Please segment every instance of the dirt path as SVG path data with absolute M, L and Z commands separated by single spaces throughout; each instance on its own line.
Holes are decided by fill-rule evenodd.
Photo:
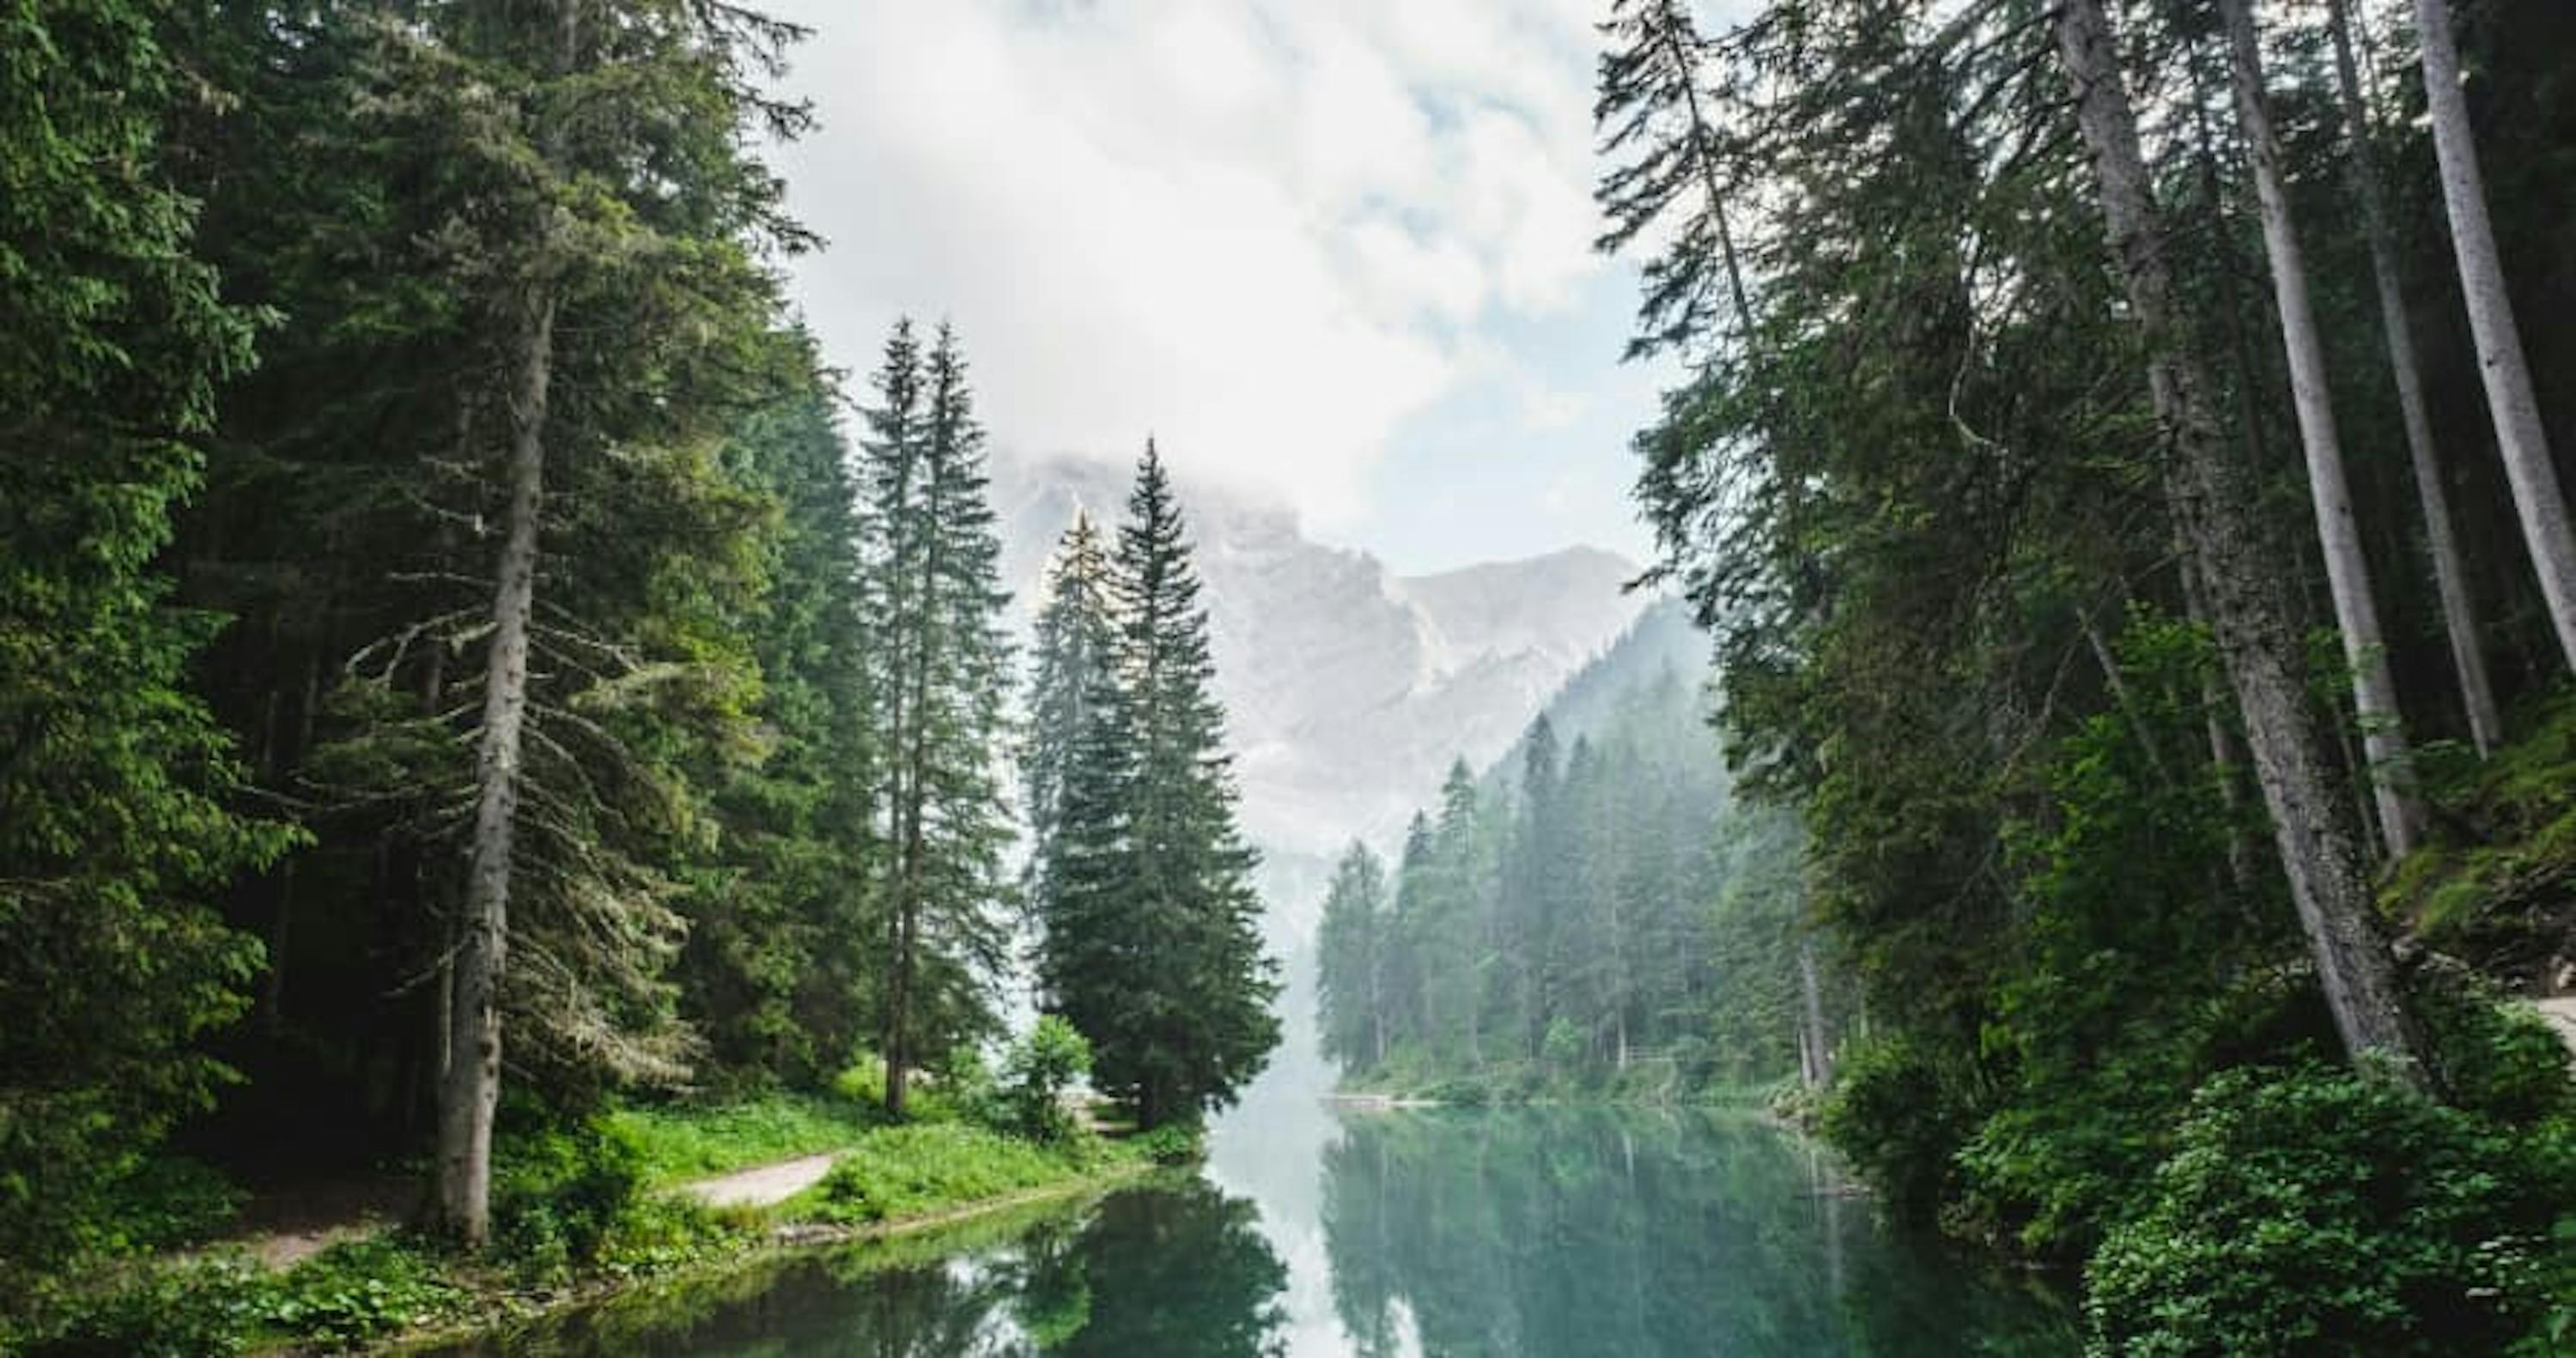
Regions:
M 760 1166 L 680 1185 L 678 1191 L 710 1207 L 763 1207 L 778 1204 L 820 1182 L 836 1162 L 837 1154 L 825 1153 Z

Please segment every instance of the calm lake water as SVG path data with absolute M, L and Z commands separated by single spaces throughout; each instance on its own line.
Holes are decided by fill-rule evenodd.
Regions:
M 1309 1098 L 1263 1097 L 1220 1122 L 1205 1176 L 1121 1191 L 1094 1202 L 981 1225 L 972 1234 L 789 1257 L 713 1286 L 655 1292 L 464 1351 L 478 1353 L 782 1358 L 829 1355 L 1503 1355 L 2062 1355 L 2077 1351 L 2064 1311 L 1926 1242 L 1891 1233 L 1808 1144 L 1748 1119 L 1648 1110 L 1335 1112 Z

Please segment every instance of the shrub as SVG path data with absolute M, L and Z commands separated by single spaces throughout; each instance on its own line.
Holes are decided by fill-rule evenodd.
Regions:
M 1187 1123 L 1170 1123 L 1135 1136 L 1128 1142 L 1133 1150 L 1155 1164 L 1167 1167 L 1180 1167 L 1195 1164 L 1204 1156 L 1204 1133 L 1202 1127 Z
M 2445 1354 L 2494 1351 L 2535 1323 L 2554 1200 L 2565 1176 L 2523 1144 L 2379 1076 L 2311 1066 L 2288 1072 L 2239 1069 L 2213 1078 L 2197 1094 L 2141 1211 L 2113 1229 L 2090 1265 L 2087 1309 L 2095 1352 L 2150 1355 L 2308 1353 Z
M 16 1335 L 0 1329 L 0 1352 L 22 1352 L 30 1358 L 192 1358 L 241 1353 L 264 1298 L 258 1267 L 245 1259 L 219 1259 L 184 1265 L 144 1268 L 112 1288 L 75 1299 L 58 1312 Z
M 435 1261 L 392 1237 L 378 1237 L 332 1245 L 259 1290 L 253 1316 L 261 1325 L 304 1339 L 339 1345 L 356 1344 L 435 1321 L 455 1310 L 464 1295 L 442 1278 Z
M 1004 1130 L 1040 1143 L 1059 1144 L 1071 1139 L 1079 1129 L 1064 1103 L 1065 1094 L 1092 1069 L 1091 1045 L 1065 1018 L 1047 1014 L 1013 1047 L 1004 1069 L 1005 1086 L 999 1102 Z
M 497 1257 L 536 1277 L 553 1278 L 596 1263 L 612 1230 L 640 1198 L 644 1185 L 643 1157 L 631 1138 L 605 1119 L 596 1119 L 571 1126 L 543 1125 L 510 1138 L 496 1149 L 491 1200 L 494 1246 Z
M 1860 1044 L 1843 1056 L 1834 1093 L 1824 1105 L 1819 1121 L 1822 1132 L 1895 1207 L 1917 1217 L 1928 1216 L 1948 1195 L 1953 1179 L 1953 1152 L 1964 1142 L 1965 1111 L 1959 1107 L 1937 1066 L 1915 1046 L 1900 1039 Z

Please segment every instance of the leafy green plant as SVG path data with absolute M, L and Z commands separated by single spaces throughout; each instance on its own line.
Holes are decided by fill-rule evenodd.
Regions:
M 304 1340 L 339 1345 L 357 1344 L 436 1321 L 457 1311 L 465 1295 L 442 1276 L 437 1261 L 399 1238 L 377 1237 L 336 1244 L 258 1288 L 252 1316 L 262 1327 Z
M 2444 1354 L 2496 1351 L 2537 1323 L 2555 1206 L 2567 1185 L 2566 1160 L 2372 1074 L 2310 1065 L 2291 1071 L 2241 1069 L 2217 1076 L 2198 1093 L 2142 1209 L 2111 1232 L 2089 1268 L 2087 1312 L 2094 1352 L 2148 1355 L 2313 1353 Z
M 1091 1045 L 1068 1021 L 1057 1015 L 1045 1015 L 1013 1048 L 1004 1069 L 1005 1086 L 998 1104 L 1005 1130 L 1043 1144 L 1059 1144 L 1071 1140 L 1080 1130 L 1064 1103 L 1064 1095 L 1091 1070 Z
M 1179 1167 L 1196 1163 L 1204 1155 L 1205 1131 L 1196 1125 L 1172 1123 L 1139 1134 L 1128 1141 L 1130 1149 L 1155 1164 L 1168 1167 Z
M 554 1279 L 597 1262 L 613 1228 L 640 1199 L 645 1183 L 642 1156 L 633 1141 L 605 1121 L 594 1120 L 571 1126 L 549 1125 L 528 1130 L 504 1141 L 496 1151 L 492 1198 L 493 1244 L 498 1257 L 532 1276 Z

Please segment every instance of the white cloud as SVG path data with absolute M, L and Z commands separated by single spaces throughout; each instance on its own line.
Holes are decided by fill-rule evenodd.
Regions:
M 1151 431 L 1193 472 L 1280 490 L 1327 525 L 1356 517 L 1367 475 L 1405 423 L 1493 370 L 1491 327 L 1551 317 L 1605 268 L 1591 253 L 1588 2 L 1573 0 L 777 0 L 776 11 L 815 28 L 787 88 L 816 102 L 823 129 L 777 156 L 798 213 L 832 242 L 829 252 L 799 264 L 798 296 L 836 361 L 863 372 L 896 313 L 956 320 L 975 365 L 987 425 L 1013 445 L 1125 456 Z M 1548 393 L 1529 402 L 1542 423 L 1580 394 Z

